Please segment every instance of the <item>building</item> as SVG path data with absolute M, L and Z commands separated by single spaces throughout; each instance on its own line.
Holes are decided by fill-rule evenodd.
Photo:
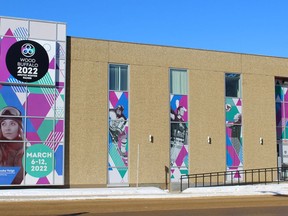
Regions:
M 18 122 L 25 122 L 23 129 L 24 139 L 21 146 L 23 159 L 22 170 L 20 165 L 7 166 L 2 162 L 0 172 L 4 173 L 0 179 L 0 185 L 24 185 L 31 186 L 56 185 L 74 187 L 92 187 L 150 185 L 165 187 L 174 183 L 179 184 L 180 174 L 235 170 L 233 178 L 242 180 L 235 171 L 245 169 L 281 166 L 287 162 L 288 138 L 288 59 L 275 57 L 192 49 L 71 37 L 66 37 L 66 24 L 58 23 L 10 18 L 0 18 L 1 47 L 0 62 L 1 99 L 0 108 L 11 107 L 19 108 L 22 114 L 18 115 Z M 46 63 L 44 76 L 19 76 L 18 70 L 27 75 L 29 70 L 40 70 L 41 58 L 34 60 L 29 56 L 24 60 L 22 50 L 29 49 L 30 44 L 44 48 L 48 56 L 48 67 Z M 14 46 L 21 51 L 20 57 L 9 54 Z M 22 183 L 13 183 L 16 173 L 22 173 Z M 2 112 L 0 118 L 9 119 Z M 0 141 L 7 147 L 7 140 Z M 26 65 L 27 62 L 39 65 Z M 49 109 L 44 110 L 46 102 Z M 19 139 L 10 143 L 19 143 Z

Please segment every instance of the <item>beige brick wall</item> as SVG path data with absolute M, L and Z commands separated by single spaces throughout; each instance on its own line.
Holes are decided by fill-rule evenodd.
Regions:
M 222 171 L 226 169 L 225 112 L 224 108 L 225 94 L 224 90 L 225 82 L 224 73 L 229 72 L 242 73 L 243 101 L 243 120 L 244 168 L 272 167 L 276 165 L 276 146 L 274 80 L 275 76 L 288 76 L 288 59 L 200 50 L 109 41 L 76 38 L 72 38 L 68 52 L 70 56 L 70 71 L 66 71 L 70 79 L 69 104 L 66 105 L 70 109 L 69 120 L 69 141 L 66 145 L 69 152 L 69 161 L 68 165 L 69 173 L 68 181 L 71 186 L 95 185 L 93 186 L 107 185 L 107 144 L 108 74 L 108 63 L 118 63 L 130 65 L 130 79 L 129 100 L 130 106 L 129 133 L 129 180 L 131 184 L 136 184 L 137 178 L 137 157 L 138 145 L 140 146 L 139 183 L 148 184 L 165 184 L 165 166 L 169 166 L 169 136 L 170 132 L 169 117 L 169 68 L 186 68 L 189 72 L 189 129 L 190 171 L 194 173 L 199 172 Z M 148 143 L 148 135 L 153 135 L 154 143 Z M 206 143 L 209 135 L 212 139 L 212 144 Z M 261 136 L 264 140 L 264 145 L 258 144 Z
M 190 133 L 190 171 L 193 173 L 197 173 L 218 171 L 222 171 L 226 169 L 225 134 L 225 123 L 224 100 L 224 73 L 222 72 L 191 70 L 189 74 L 189 84 L 190 82 L 189 97 L 190 105 L 189 109 L 190 117 L 189 121 Z M 208 144 L 207 140 L 208 136 L 211 137 L 211 144 Z
M 140 148 L 139 161 L 139 182 L 144 183 L 163 183 L 165 180 L 165 166 L 169 166 L 169 136 L 166 135 L 169 134 L 169 108 L 168 73 L 166 68 L 147 66 L 141 66 L 131 65 L 130 84 L 130 153 L 129 157 L 130 161 L 130 183 L 136 183 L 137 178 L 137 160 L 138 144 Z M 149 135 L 153 135 L 153 143 L 149 143 Z
M 249 74 L 243 74 L 243 131 L 244 153 L 244 168 L 248 169 L 255 168 L 276 167 L 277 165 L 276 133 L 275 106 L 275 95 L 274 91 L 275 85 L 273 76 Z M 263 137 L 263 145 L 261 145 L 259 141 Z

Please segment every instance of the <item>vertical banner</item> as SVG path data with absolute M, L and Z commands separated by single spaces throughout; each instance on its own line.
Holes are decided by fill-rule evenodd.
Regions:
M 275 80 L 275 99 L 276 121 L 276 126 L 277 142 L 278 166 L 281 167 L 288 167 L 288 83 L 286 78 L 280 78 Z
M 225 85 L 226 94 L 225 101 L 226 123 L 226 167 L 227 171 L 231 171 L 233 173 L 226 176 L 226 182 L 234 182 L 238 181 L 243 180 L 244 176 L 240 174 L 239 170 L 243 170 L 243 148 L 242 125 L 242 117 L 241 80 L 240 74 L 225 74 L 225 79 L 226 87 Z
M 66 25 L 61 23 L 56 23 L 22 19 L 4 18 L 0 17 L 0 129 L 0 185 L 64 185 L 64 147 L 65 97 Z
M 226 98 L 226 137 L 227 163 L 228 171 L 241 169 L 243 166 L 243 156 L 242 135 L 242 104 L 241 99 L 231 98 Z
M 109 184 L 119 184 L 128 183 L 128 144 L 129 146 L 128 137 L 129 122 L 128 109 L 128 92 L 110 91 L 109 94 L 109 132 L 108 155 L 108 166 L 109 178 L 108 180 Z
M 188 95 L 176 95 L 170 94 L 170 126 L 171 130 L 170 135 L 170 156 L 171 178 L 171 182 L 178 182 L 182 174 L 188 174 Z

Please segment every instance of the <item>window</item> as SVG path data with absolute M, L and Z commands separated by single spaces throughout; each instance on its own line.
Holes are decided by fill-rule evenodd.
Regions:
M 113 64 L 109 65 L 109 90 L 123 91 L 127 91 L 128 89 L 128 66 L 126 65 L 111 65 Z
M 226 75 L 225 73 L 225 77 L 226 93 L 226 97 L 232 97 L 241 98 L 241 87 L 240 78 L 240 74 L 233 74 L 227 73 Z
M 182 94 L 180 95 L 188 94 L 187 77 L 187 71 L 185 70 L 174 69 L 170 69 L 170 93 L 173 94 Z

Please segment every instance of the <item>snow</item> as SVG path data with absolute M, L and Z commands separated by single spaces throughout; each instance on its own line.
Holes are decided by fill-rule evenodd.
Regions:
M 195 197 L 199 196 L 203 197 L 218 196 L 235 196 L 256 195 L 288 195 L 288 184 L 286 183 L 282 183 L 280 184 L 266 184 L 268 185 L 262 184 L 254 185 L 232 186 L 213 187 L 195 188 L 190 188 L 183 191 L 183 194 L 190 194 Z
M 4 189 L 0 190 L 0 202 L 10 201 L 19 201 L 42 200 L 72 200 L 103 199 L 118 199 L 155 198 L 181 198 L 198 197 L 233 196 L 262 195 L 288 195 L 288 183 L 282 183 L 280 184 L 255 185 L 237 186 L 209 187 L 200 188 L 189 188 L 181 192 L 171 192 L 155 187 L 135 187 L 113 188 L 68 188 L 58 189 L 50 188 L 16 189 Z

